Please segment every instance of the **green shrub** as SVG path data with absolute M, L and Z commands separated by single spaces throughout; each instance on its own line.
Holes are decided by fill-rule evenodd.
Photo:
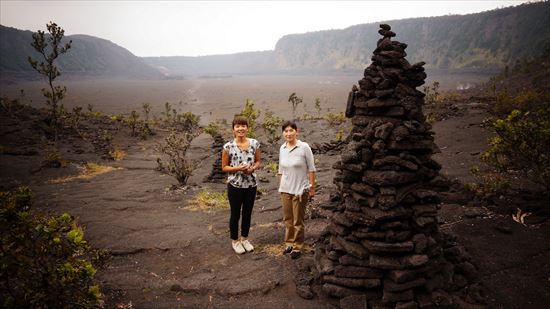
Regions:
M 246 99 L 244 108 L 243 109 L 240 114 L 241 115 L 247 119 L 248 123 L 248 130 L 247 137 L 251 138 L 255 138 L 256 136 L 256 131 L 255 133 L 256 127 L 256 122 L 259 117 L 261 113 L 260 111 L 255 109 L 254 107 L 254 103 L 251 99 Z
M 125 118 L 123 114 L 118 114 L 110 116 L 110 120 L 114 123 L 118 123 L 126 121 L 125 120 Z
M 178 114 L 176 112 L 173 116 L 174 123 L 174 127 L 180 130 L 195 133 L 196 130 L 198 130 L 198 126 L 200 121 L 200 116 L 195 114 L 191 112 L 185 112 Z
M 264 168 L 265 169 L 269 171 L 273 176 L 276 176 L 278 173 L 278 163 L 271 161 L 269 161 Z
M 317 118 L 321 118 L 320 114 L 321 114 L 322 107 L 321 106 L 321 102 L 320 98 L 315 98 L 314 102 L 314 106 L 317 112 Z
M 110 160 L 114 160 L 115 158 L 113 157 L 114 151 L 115 153 L 115 148 L 113 144 L 113 137 L 110 131 L 106 130 L 100 130 L 98 138 L 98 142 L 96 143 L 96 147 L 102 154 L 102 158 Z
M 516 171 L 526 175 L 529 179 L 550 189 L 550 107 L 546 106 L 530 112 L 522 112 L 518 110 L 514 110 L 505 119 L 496 119 L 486 120 L 485 124 L 492 128 L 497 135 L 490 140 L 490 148 L 482 154 L 482 159 L 489 164 L 503 172 Z
M 342 128 L 340 128 L 336 134 L 336 138 L 335 138 L 337 142 L 343 141 L 344 139 L 344 129 Z
M 155 135 L 149 126 L 148 122 L 144 121 L 139 121 L 138 128 L 138 135 L 142 140 L 146 140 L 148 136 Z
M 80 121 L 82 118 L 82 107 L 78 106 L 74 107 L 73 108 L 73 112 L 69 114 L 68 121 L 70 127 L 76 132 L 80 134 L 79 127 Z
M 93 118 L 93 117 L 97 118 L 102 116 L 102 113 L 98 111 L 93 111 L 93 105 L 89 104 L 87 106 L 87 111 L 84 115 L 87 117 L 89 117 Z
M 42 146 L 44 152 L 42 166 L 47 167 L 52 167 L 57 168 L 62 166 L 62 161 L 59 152 L 55 146 L 55 145 L 48 143 L 43 143 Z
M 142 103 L 142 107 L 144 115 L 145 121 L 148 125 L 149 121 L 149 116 L 151 109 L 151 105 L 148 103 Z
M 343 112 L 338 113 L 334 113 L 330 112 L 325 115 L 325 119 L 331 127 L 332 126 L 338 125 L 346 121 L 346 118 Z
M 297 120 L 310 120 L 315 119 L 314 116 L 310 115 L 309 113 L 305 112 L 301 117 L 297 117 L 296 121 Z
M 23 103 L 22 105 L 19 99 L 9 99 L 8 97 L 4 96 L 0 98 L 0 112 L 4 113 L 7 115 L 12 116 L 14 113 L 23 108 Z
M 161 113 L 164 117 L 164 121 L 167 125 L 168 124 L 172 122 L 172 118 L 171 114 L 172 108 L 170 103 L 169 102 L 165 102 L 165 111 Z
M 283 123 L 283 119 L 277 116 L 271 111 L 266 111 L 264 118 L 264 122 L 262 123 L 262 127 L 264 128 L 268 143 L 273 144 L 277 142 L 281 138 L 280 127 Z
M 424 99 L 426 105 L 434 105 L 440 102 L 441 100 L 439 90 L 439 82 L 435 81 L 434 81 L 431 87 L 429 86 L 425 86 L 423 87 L 423 91 L 425 95 Z
M 140 117 L 138 113 L 134 110 L 132 110 L 130 114 L 126 120 L 127 121 L 127 125 L 130 127 L 131 131 L 131 136 L 136 136 L 137 134 L 137 130 L 139 118 Z
M 157 158 L 157 163 L 158 165 L 157 169 L 168 174 L 175 176 L 178 181 L 181 185 L 185 185 L 188 179 L 192 174 L 193 168 L 192 164 L 186 157 L 187 150 L 190 148 L 194 136 L 186 132 L 179 134 L 176 131 L 172 131 L 165 139 L 163 144 L 158 146 L 156 150 L 160 151 L 166 158 L 165 162 L 161 158 Z
M 511 94 L 505 89 L 496 93 L 496 102 L 492 109 L 493 112 L 500 114 L 510 114 L 513 110 L 528 111 L 537 109 L 550 101 L 550 94 L 546 92 L 538 92 L 532 89 L 524 91 L 516 95 Z
M 437 117 L 435 113 L 433 112 L 426 112 L 425 115 L 425 121 L 430 124 L 432 124 L 436 122 L 437 121 Z
M 92 280 L 96 271 L 92 263 L 97 252 L 91 249 L 85 240 L 83 230 L 69 214 L 65 213 L 59 216 L 45 217 L 38 214 L 31 214 L 31 192 L 27 187 L 22 187 L 13 192 L 0 192 L 0 199 L 2 206 L 0 212 L 0 233 L 1 237 L 0 268 L 0 306 L 7 308 L 91 308 L 97 306 L 101 296 L 99 286 L 93 284 Z
M 211 122 L 204 128 L 204 132 L 208 134 L 213 138 L 217 137 L 223 135 L 221 134 L 222 128 L 219 122 Z

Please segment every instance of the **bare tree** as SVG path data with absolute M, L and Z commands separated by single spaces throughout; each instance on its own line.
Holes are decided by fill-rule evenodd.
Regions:
M 191 145 L 192 140 L 195 136 L 193 134 L 186 132 L 179 134 L 175 131 L 172 131 L 165 139 L 163 144 L 157 146 L 157 150 L 161 152 L 166 158 L 166 160 L 162 160 L 161 158 L 157 158 L 157 162 L 158 166 L 157 169 L 168 174 L 175 176 L 178 181 L 181 185 L 186 185 L 188 178 L 192 175 L 193 165 L 186 156 L 186 154 Z
M 296 109 L 299 104 L 303 102 L 303 98 L 298 96 L 297 96 L 295 92 L 294 92 L 289 96 L 288 103 L 289 101 L 292 105 L 292 113 L 293 119 L 296 119 L 295 112 L 296 114 Z
M 28 60 L 31 66 L 38 72 L 46 77 L 48 81 L 49 88 L 42 88 L 42 93 L 47 100 L 46 102 L 49 108 L 50 116 L 50 124 L 54 130 L 54 136 L 57 140 L 57 133 L 60 115 L 63 110 L 63 106 L 58 103 L 64 98 L 66 91 L 66 87 L 53 84 L 54 80 L 61 74 L 54 62 L 60 55 L 67 52 L 71 48 L 72 40 L 62 46 L 62 40 L 64 36 L 64 30 L 55 23 L 51 22 L 46 25 L 49 35 L 46 35 L 45 32 L 40 30 L 32 35 L 33 41 L 31 44 L 38 53 L 42 56 L 43 60 L 36 60 L 29 56 Z

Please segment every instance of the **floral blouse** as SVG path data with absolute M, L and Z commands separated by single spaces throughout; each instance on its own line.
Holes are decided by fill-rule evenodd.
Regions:
M 236 167 L 243 163 L 250 165 L 255 164 L 255 155 L 260 146 L 259 142 L 254 139 L 248 138 L 249 146 L 247 150 L 242 150 L 238 147 L 235 139 L 224 144 L 223 148 L 227 151 L 229 159 L 229 165 L 232 167 Z M 237 188 L 242 188 L 257 187 L 257 177 L 255 171 L 251 174 L 246 174 L 241 171 L 232 173 L 228 173 L 228 183 Z

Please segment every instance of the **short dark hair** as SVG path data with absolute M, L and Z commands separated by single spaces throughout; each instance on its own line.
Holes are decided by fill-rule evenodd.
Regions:
M 290 126 L 292 128 L 295 130 L 297 130 L 297 126 L 295 122 L 293 121 L 285 121 L 282 125 L 282 131 L 284 132 L 285 129 Z
M 248 128 L 248 119 L 241 115 L 236 115 L 233 120 L 232 123 L 232 128 L 233 128 L 237 125 L 246 125 Z

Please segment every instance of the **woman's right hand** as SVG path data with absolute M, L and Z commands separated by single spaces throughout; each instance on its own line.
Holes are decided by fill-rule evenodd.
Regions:
M 250 166 L 244 163 L 242 163 L 236 168 L 238 168 L 237 171 L 246 171 L 249 167 Z

